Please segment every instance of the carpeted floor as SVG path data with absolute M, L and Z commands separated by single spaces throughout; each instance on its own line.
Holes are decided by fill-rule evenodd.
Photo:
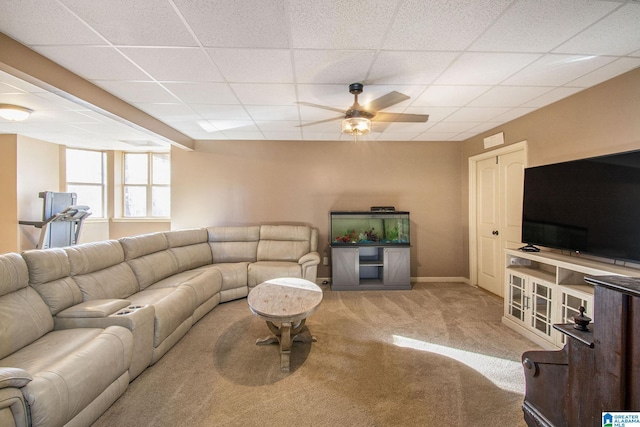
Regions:
M 524 385 L 520 356 L 525 350 L 538 349 L 536 345 L 501 324 L 502 299 L 465 284 L 455 283 L 417 283 L 411 291 L 372 291 L 338 292 L 323 286 L 324 299 L 318 311 L 306 321 L 310 331 L 318 340 L 314 343 L 293 343 L 290 373 L 280 373 L 278 345 L 256 346 L 255 340 L 269 335 L 265 322 L 251 315 L 245 299 L 221 304 L 197 323 L 180 342 L 157 363 L 144 371 L 129 387 L 123 396 L 95 423 L 95 427 L 125 425 L 148 426 L 436 426 L 524 426 L 521 407 Z

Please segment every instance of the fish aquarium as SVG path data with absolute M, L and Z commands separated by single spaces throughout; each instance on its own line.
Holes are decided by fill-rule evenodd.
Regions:
M 379 245 L 410 245 L 410 227 L 409 212 L 393 211 L 331 211 L 330 216 L 330 234 L 332 246 Z

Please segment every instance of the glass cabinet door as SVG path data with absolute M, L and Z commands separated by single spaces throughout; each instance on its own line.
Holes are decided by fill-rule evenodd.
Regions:
M 531 327 L 543 334 L 550 337 L 552 333 L 552 285 L 545 282 L 532 279 L 531 282 L 532 313 L 531 322 Z
M 525 316 L 525 310 L 528 308 L 525 303 L 527 301 L 525 291 L 526 293 L 526 280 L 524 277 L 511 273 L 508 276 L 508 315 L 516 319 L 521 322 L 524 322 Z
M 587 292 L 582 292 L 571 289 L 568 287 L 560 288 L 561 297 L 560 306 L 560 323 L 574 323 L 573 317 L 580 315 L 579 309 L 582 305 L 585 309 L 584 315 L 593 319 L 593 289 L 590 290 L 590 294 Z M 566 343 L 565 334 L 559 334 L 559 344 L 562 345 Z M 585 288 L 583 285 L 581 288 Z

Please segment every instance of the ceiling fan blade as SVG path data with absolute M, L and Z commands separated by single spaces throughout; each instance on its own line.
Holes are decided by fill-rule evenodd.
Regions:
M 378 98 L 363 106 L 363 110 L 364 109 L 371 112 L 376 112 L 411 98 L 404 94 L 394 91 L 389 93 Z
M 373 121 L 386 122 L 427 122 L 429 118 L 429 115 L 417 114 L 390 113 L 389 113 L 377 113 L 373 120 Z
M 345 119 L 344 118 L 344 116 L 340 116 L 332 118 L 308 123 L 296 126 L 297 127 L 304 127 L 318 124 L 332 121 Z
M 297 104 L 311 107 L 318 108 L 341 113 L 346 114 L 346 111 L 341 109 L 312 103 L 306 102 L 297 102 Z

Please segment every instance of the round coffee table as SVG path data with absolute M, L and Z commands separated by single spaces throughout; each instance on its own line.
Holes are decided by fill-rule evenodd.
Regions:
M 303 342 L 317 341 L 309 334 L 305 324 L 306 318 L 315 312 L 321 303 L 323 296 L 321 288 L 312 282 L 304 279 L 296 278 L 277 278 L 261 283 L 250 291 L 247 300 L 250 309 L 254 315 L 265 320 L 272 334 L 266 338 L 257 340 L 256 344 L 261 345 L 279 343 L 281 359 L 281 370 L 287 373 L 290 369 L 290 357 L 292 342 L 296 341 Z

